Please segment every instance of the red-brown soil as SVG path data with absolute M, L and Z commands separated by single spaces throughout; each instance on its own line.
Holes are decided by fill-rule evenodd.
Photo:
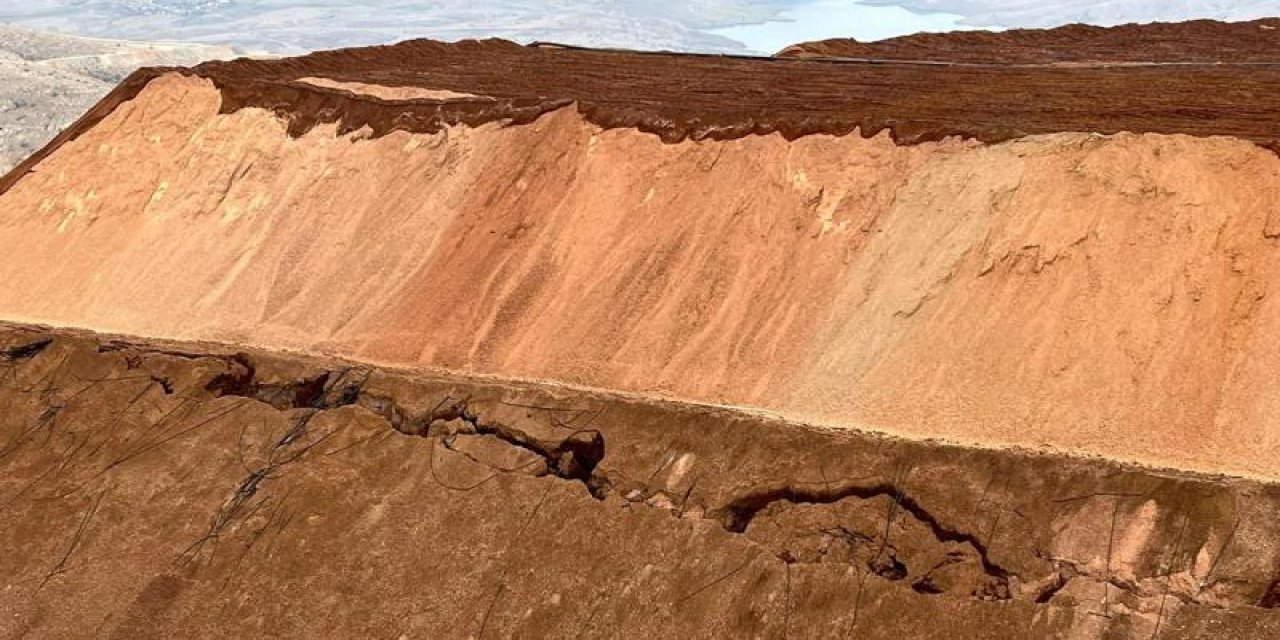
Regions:
M 341 132 L 368 126 L 378 136 L 393 130 L 427 132 L 455 122 L 473 125 L 500 119 L 526 120 L 574 102 L 592 123 L 607 127 L 634 127 L 674 142 L 688 137 L 723 139 L 778 132 L 789 138 L 820 133 L 845 135 L 857 129 L 866 137 L 888 129 L 897 141 L 912 143 L 960 135 L 992 143 L 1028 135 L 1070 131 L 1183 133 L 1193 135 L 1230 135 L 1274 147 L 1280 139 L 1280 123 L 1271 111 L 1280 99 L 1280 67 L 1230 64 L 1177 67 L 1024 68 L 950 67 L 888 62 L 869 63 L 683 55 L 522 46 L 499 40 L 450 44 L 419 40 L 393 45 L 317 53 L 297 58 L 206 63 L 186 72 L 211 79 L 223 93 L 224 113 L 248 107 L 267 108 L 289 119 L 291 134 L 298 135 L 323 122 L 339 122 Z M 392 87 L 416 87 L 485 96 L 481 101 L 420 100 L 416 107 L 301 81 L 311 77 Z M 88 128 L 163 71 L 143 69 L 49 147 L 54 148 Z M 0 181 L 0 193 L 43 157 L 47 148 Z M 1267 37 L 1246 42 L 1251 58 L 1271 55 L 1261 41 L 1274 33 L 1254 26 Z M 1114 38 L 1100 38 L 1098 56 L 1109 55 Z M 959 43 L 979 36 L 951 34 Z
M 1280 493 L 1275 486 L 1122 466 L 1104 461 L 958 448 L 807 427 L 746 413 L 618 395 L 491 380 L 429 376 L 333 360 L 197 344 L 160 343 L 0 325 L 0 545 L 0 637 L 189 637 L 610 638 L 614 637 L 1121 638 L 1275 637 L 1280 631 L 1275 580 Z
M 974 31 L 947 33 L 922 33 L 872 42 L 841 38 L 801 43 L 787 47 L 778 53 L 778 57 L 801 58 L 839 57 L 981 64 L 1014 64 L 1037 65 L 1072 63 L 1212 63 L 1241 64 L 1280 63 L 1280 17 L 1234 23 L 1205 20 L 1171 23 L 1134 24 L 1112 27 L 1075 24 L 1047 30 L 1019 29 L 1000 32 Z
M 0 318 L 146 336 L 128 340 L 17 325 L 0 328 L 0 545 L 0 631 L 13 636 L 758 637 L 1276 637 L 1280 514 L 1280 155 L 1280 67 L 1267 64 L 931 64 L 735 58 L 421 41 L 271 61 L 242 61 L 138 72 L 60 138 L 0 182 Z

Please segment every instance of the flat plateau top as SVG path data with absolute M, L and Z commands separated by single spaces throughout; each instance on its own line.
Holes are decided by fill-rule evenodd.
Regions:
M 526 47 L 503 41 L 444 43 L 411 40 L 397 45 L 335 51 L 282 60 L 215 62 L 196 67 L 194 72 L 212 79 L 233 98 L 228 107 L 265 106 L 306 121 L 316 120 L 313 93 L 341 91 L 304 85 L 297 80 L 310 77 L 390 87 L 422 87 L 526 104 L 577 102 L 590 119 L 605 126 L 632 126 L 661 135 L 671 141 L 692 137 L 730 138 L 777 131 L 790 138 L 815 133 L 846 134 L 859 127 L 865 136 L 888 128 L 899 142 L 912 143 L 958 135 L 993 143 L 1027 135 L 1075 131 L 1106 133 L 1131 132 L 1235 136 L 1273 147 L 1280 139 L 1280 58 L 1276 62 L 1202 63 L 980 64 L 892 60 L 745 58 L 578 49 L 552 46 Z M 485 100 L 477 100 L 474 108 L 493 112 Z M 376 132 L 390 127 L 370 122 Z
M 856 130 L 868 137 L 886 130 L 902 145 L 959 136 L 991 143 L 1032 135 L 1066 132 L 1183 134 L 1195 136 L 1232 136 L 1280 151 L 1280 47 L 1280 18 L 1244 23 L 1193 22 L 1098 29 L 1076 25 L 1053 30 L 921 35 L 869 44 L 845 40 L 795 45 L 774 58 L 594 50 L 553 45 L 523 46 L 500 40 L 445 43 L 417 39 L 393 45 L 322 52 L 296 58 L 210 62 L 189 69 L 155 68 L 139 70 L 65 133 L 0 180 L 1 194 L 55 149 L 89 129 L 161 73 L 177 71 L 211 79 L 222 92 L 224 113 L 248 107 L 266 108 L 287 119 L 291 135 L 300 135 L 319 124 L 336 122 L 344 133 L 367 127 L 377 137 L 394 130 L 433 131 L 454 123 L 477 125 L 493 121 L 527 122 L 547 112 L 575 102 L 588 120 L 605 128 L 634 128 L 674 142 L 686 139 L 728 139 L 778 133 L 790 139 L 813 134 L 847 135 Z M 470 98 L 424 98 L 422 91 Z M 350 90 L 355 85 L 377 90 L 371 93 Z

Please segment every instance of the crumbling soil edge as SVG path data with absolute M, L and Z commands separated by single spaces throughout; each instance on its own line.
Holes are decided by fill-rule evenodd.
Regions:
M 818 134 L 845 136 L 857 132 L 868 138 L 887 130 L 896 144 L 905 146 L 957 137 L 993 144 L 1036 134 L 1086 130 L 1063 123 L 1026 132 L 1012 126 L 973 121 L 944 123 L 918 114 L 889 114 L 864 111 L 790 118 L 709 115 L 704 123 L 699 115 L 667 113 L 672 105 L 654 104 L 640 108 L 603 100 L 580 100 L 568 97 L 479 98 L 454 100 L 386 100 L 341 89 L 321 87 L 287 78 L 287 69 L 342 56 L 376 55 L 402 47 L 414 48 L 419 43 L 411 41 L 397 45 L 325 52 L 282 61 L 242 60 L 206 63 L 190 68 L 149 66 L 133 73 L 71 126 L 0 179 L 0 196 L 62 146 L 94 127 L 121 105 L 135 98 L 151 81 L 169 72 L 211 80 L 222 94 L 221 114 L 252 107 L 270 110 L 285 122 L 290 135 L 296 137 L 321 124 L 338 123 L 340 134 L 369 126 L 374 138 L 397 130 L 428 134 L 453 125 L 477 126 L 492 122 L 527 124 L 548 113 L 574 104 L 586 120 L 605 129 L 630 128 L 658 136 L 666 143 L 675 143 L 690 139 L 730 140 L 753 135 L 780 134 L 788 140 Z M 638 52 L 553 46 L 574 54 L 644 57 L 666 60 L 705 58 L 731 59 L 745 64 L 770 65 L 872 65 L 884 67 L 920 66 L 917 62 L 874 59 L 799 59 L 693 55 L 664 52 Z M 1177 126 L 1133 127 L 1133 132 L 1197 135 L 1237 135 L 1280 154 L 1280 140 L 1268 134 L 1205 130 L 1183 131 Z M 445 47 L 488 47 L 498 52 L 525 48 L 503 41 L 453 43 Z M 1130 130 L 1123 127 L 1103 134 Z

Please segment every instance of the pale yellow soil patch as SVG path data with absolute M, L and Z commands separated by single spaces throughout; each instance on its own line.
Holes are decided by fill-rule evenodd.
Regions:
M 356 94 L 367 95 L 387 100 L 397 101 L 416 100 L 440 100 L 479 99 L 483 97 L 472 94 L 440 89 L 429 89 L 418 87 L 397 87 L 355 82 L 345 82 L 326 78 L 307 77 L 298 79 L 299 82 L 319 87 L 348 91 Z

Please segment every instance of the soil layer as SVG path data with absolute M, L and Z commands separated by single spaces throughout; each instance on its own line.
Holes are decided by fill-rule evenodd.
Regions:
M 602 637 L 1117 638 L 1276 637 L 1279 489 L 1270 485 L 1130 467 L 1103 461 L 961 448 L 813 428 L 740 412 L 612 394 L 500 381 L 424 375 L 339 361 L 202 344 L 146 341 L 21 326 L 0 327 L 0 539 L 2 636 L 141 638 L 183 636 Z
M 789 138 L 815 134 L 846 135 L 858 129 L 866 137 L 887 129 L 898 142 L 910 144 L 958 135 L 992 143 L 1028 135 L 1063 132 L 1145 132 L 1235 136 L 1274 148 L 1280 140 L 1280 119 L 1275 118 L 1274 105 L 1280 103 L 1280 67 L 1268 65 L 1229 64 L 1056 67 L 953 66 L 904 62 L 779 59 L 598 50 L 553 46 L 525 47 L 499 40 L 446 43 L 415 39 L 394 45 L 321 52 L 295 58 L 206 63 L 181 72 L 211 79 L 222 92 L 224 113 L 248 107 L 267 108 L 290 120 L 290 132 L 298 136 L 320 123 L 339 122 L 342 132 L 368 127 L 377 136 L 396 130 L 430 132 L 452 123 L 479 124 L 496 120 L 525 121 L 572 102 L 594 123 L 607 128 L 633 127 L 675 142 L 689 137 L 725 139 L 778 132 Z M 74 126 L 0 182 L 1 194 L 53 149 L 82 133 L 166 69 L 143 69 Z M 334 81 L 471 94 L 484 98 L 468 101 L 420 99 L 416 106 L 302 81 L 316 76 Z M 1233 40 L 1255 57 L 1272 61 L 1272 34 L 1254 26 L 1263 36 Z M 1093 46 L 1105 58 L 1126 35 L 1085 38 L 1077 52 L 1086 57 Z M 1040 59 L 1040 50 L 1026 45 L 1009 45 L 1025 51 L 1023 58 Z M 1169 58 L 1154 45 L 1147 62 Z M 951 35 L 956 49 L 975 36 Z M 884 51 L 896 57 L 910 53 L 887 45 Z

